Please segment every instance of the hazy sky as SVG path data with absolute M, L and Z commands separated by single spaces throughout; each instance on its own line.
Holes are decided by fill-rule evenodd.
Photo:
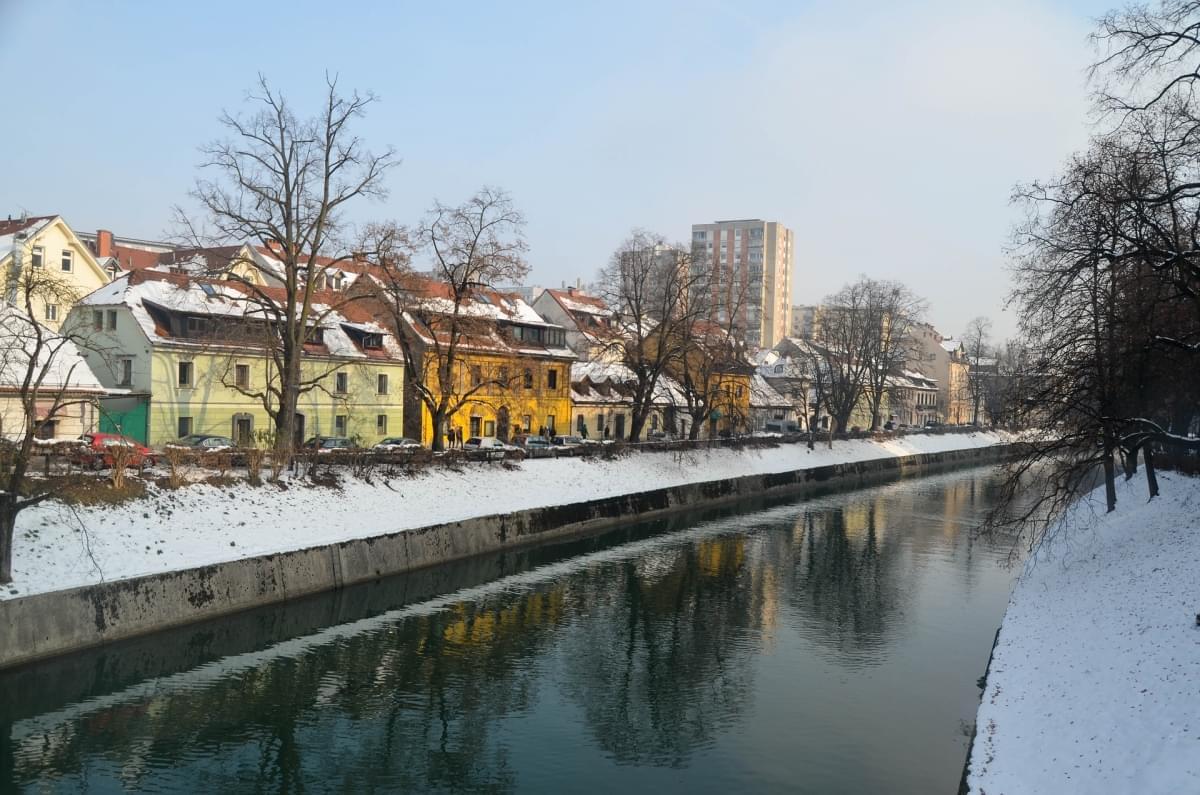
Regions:
M 485 183 L 508 188 L 527 217 L 533 285 L 590 278 L 632 227 L 642 226 L 685 241 L 693 223 L 748 216 L 782 221 L 797 233 L 796 303 L 813 303 L 860 273 L 903 280 L 931 301 L 931 319 L 947 334 L 958 334 L 973 315 L 989 314 L 1004 335 L 1014 323 L 1001 309 L 1007 286 L 1003 250 L 1015 213 L 1008 203 L 1013 184 L 1052 173 L 1088 134 L 1085 69 L 1093 54 L 1086 38 L 1094 19 L 1116 1 L 1027 0 L 984 2 L 704 2 L 390 3 L 266 2 L 55 2 L 51 0 L 0 0 L 0 67 L 5 86 L 0 142 L 0 213 L 61 213 L 77 230 L 108 228 L 127 236 L 155 238 L 167 231 L 170 205 L 183 201 L 195 174 L 198 146 L 221 133 L 215 119 L 222 108 L 235 110 L 261 70 L 307 114 L 328 70 L 339 73 L 342 86 L 371 89 L 382 99 L 358 128 L 372 147 L 394 146 L 404 163 L 391 174 L 389 200 L 357 209 L 356 218 L 415 221 L 434 198 L 457 203 Z

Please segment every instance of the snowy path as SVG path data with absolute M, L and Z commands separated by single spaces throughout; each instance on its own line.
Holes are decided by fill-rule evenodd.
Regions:
M 1160 472 L 1161 496 L 1147 503 L 1143 477 L 1119 485 L 1118 511 L 1103 516 L 1103 489 L 1094 493 L 1053 542 L 1032 559 L 1013 593 L 994 655 L 987 688 L 980 707 L 969 782 L 973 792 L 995 795 L 1025 793 L 1200 793 L 1200 544 L 1200 479 Z M 1096 517 L 1091 525 L 1079 520 Z
M 810 452 L 801 444 L 746 450 L 718 449 L 695 452 L 677 460 L 672 453 L 642 453 L 611 461 L 574 458 L 530 460 L 513 471 L 496 464 L 472 464 L 457 472 L 435 468 L 417 477 L 370 484 L 345 477 L 341 490 L 295 485 L 283 491 L 275 486 L 217 488 L 199 483 L 177 491 L 161 491 L 121 506 L 73 510 L 60 504 L 45 503 L 22 513 L 18 521 L 13 568 L 14 582 L 0 588 L 1 599 L 299 549 L 485 515 L 578 502 L 665 487 L 878 458 L 988 446 L 1008 441 L 1002 434 L 916 435 L 881 443 L 862 440 L 836 442 L 832 450 L 821 446 Z

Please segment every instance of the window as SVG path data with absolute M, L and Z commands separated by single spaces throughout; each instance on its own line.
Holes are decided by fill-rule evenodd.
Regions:
M 107 328 L 110 330 L 115 330 L 117 325 L 117 310 L 107 310 Z
M 522 421 L 523 431 L 526 433 L 530 433 L 532 428 L 532 415 L 523 415 Z
M 784 372 L 784 365 L 780 364 L 777 364 L 774 369 L 775 374 L 780 374 Z
M 348 390 L 348 374 L 341 372 L 335 373 L 335 394 L 346 394 Z
M 379 414 L 376 418 L 376 431 L 380 434 L 387 434 L 387 422 L 388 418 L 386 414 Z
M 235 386 L 241 388 L 248 388 L 250 380 L 250 370 L 249 365 L 239 363 L 235 365 Z
M 736 387 L 735 393 L 737 398 L 741 398 L 743 395 L 743 387 L 740 385 Z
M 602 414 L 598 414 L 596 418 L 596 430 L 598 435 L 602 435 L 604 430 L 604 419 Z
M 481 435 L 482 419 L 480 416 L 475 415 L 470 417 L 469 422 L 470 436 L 476 437 Z
M 124 386 L 130 386 L 132 383 L 132 373 L 133 359 L 126 357 L 119 360 L 119 385 Z
M 586 422 L 585 418 L 583 414 L 578 414 L 576 424 L 577 432 L 581 434 L 586 434 Z
M 500 366 L 498 378 L 502 389 L 508 389 L 511 385 L 509 379 L 509 371 L 507 366 Z
M 558 387 L 558 373 L 557 369 L 552 368 L 547 371 L 547 385 L 550 390 L 556 390 Z
M 47 321 L 56 321 L 58 318 L 58 304 L 47 304 L 45 307 L 45 316 Z
M 186 327 L 188 335 L 197 335 L 203 332 L 204 328 L 204 320 L 202 317 L 194 316 L 188 316 L 186 320 Z
M 104 323 L 104 312 L 96 310 L 92 312 L 92 321 L 93 329 L 98 331 L 103 329 Z
M 494 436 L 496 429 L 496 425 L 495 421 L 491 420 L 486 420 L 484 423 L 484 436 Z
M 61 255 L 61 270 L 64 272 L 71 272 L 73 268 L 73 253 L 69 250 L 62 250 Z
M 334 435 L 339 436 L 345 436 L 347 427 L 347 415 L 335 415 L 334 420 Z
M 471 381 L 472 387 L 477 387 L 481 385 L 483 380 L 482 369 L 480 365 L 471 365 L 470 369 Z
M 43 266 L 44 256 L 44 250 L 42 246 L 33 246 L 31 253 L 31 261 L 32 267 L 38 268 Z
M 382 395 L 387 395 L 389 392 L 389 378 L 387 374 L 382 373 L 377 375 L 377 394 Z
M 307 339 L 307 343 L 318 345 L 324 344 L 323 328 L 317 327 L 313 327 L 308 330 Z
M 178 418 L 177 433 L 177 438 L 183 438 L 192 434 L 193 422 L 192 417 L 188 416 L 182 416 Z
M 178 387 L 191 387 L 193 383 L 193 362 L 182 361 L 178 363 Z
M 525 390 L 533 390 L 533 372 L 527 368 L 523 372 L 523 386 Z
M 373 350 L 382 349 L 383 345 L 383 338 L 381 334 L 366 334 L 363 338 L 363 348 Z

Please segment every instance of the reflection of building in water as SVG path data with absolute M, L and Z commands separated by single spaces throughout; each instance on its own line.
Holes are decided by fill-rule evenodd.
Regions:
M 469 603 L 458 603 L 451 608 L 452 619 L 442 629 L 443 639 L 452 644 L 489 646 L 501 638 L 516 635 L 538 626 L 555 626 L 562 619 L 564 603 L 563 592 L 561 586 L 547 592 L 534 592 L 512 603 L 499 607 Z
M 697 563 L 702 576 L 717 577 L 724 573 L 728 573 L 741 568 L 745 559 L 745 536 L 737 536 L 730 538 L 720 538 L 701 541 L 697 546 Z
M 863 541 L 869 533 L 874 533 L 874 538 L 876 542 L 884 535 L 886 526 L 885 515 L 885 501 L 882 493 L 872 501 L 862 499 L 841 508 L 845 533 L 848 539 L 856 541 Z

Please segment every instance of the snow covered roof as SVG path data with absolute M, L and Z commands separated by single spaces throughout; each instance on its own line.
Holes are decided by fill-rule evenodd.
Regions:
M 750 406 L 757 408 L 792 407 L 792 402 L 781 394 L 760 374 L 756 374 L 752 377 L 750 389 Z
M 103 286 L 80 300 L 82 306 L 126 306 L 149 341 L 207 348 L 221 344 L 219 340 L 186 338 L 174 335 L 155 318 L 155 310 L 198 316 L 225 318 L 262 318 L 264 309 L 256 300 L 251 300 L 244 289 L 237 283 L 214 280 L 195 280 L 184 275 L 145 270 L 125 275 Z M 383 335 L 381 352 L 384 358 L 403 359 L 403 352 L 388 330 L 374 321 L 364 308 L 349 304 L 335 309 L 314 300 L 312 307 L 314 315 L 321 318 L 324 352 L 331 356 L 346 358 L 379 358 L 363 348 L 356 334 Z
M 0 260 L 7 258 L 12 252 L 16 246 L 18 235 L 24 234 L 25 239 L 30 239 L 41 231 L 58 217 L 57 215 L 50 215 L 0 221 Z
M 47 369 L 39 387 L 43 390 L 106 393 L 105 389 L 82 357 L 73 341 L 38 324 L 24 313 L 12 307 L 2 307 L 0 311 L 0 389 L 18 389 L 24 381 L 31 359 L 36 355 L 35 366 Z M 43 341 L 38 351 L 38 331 Z

